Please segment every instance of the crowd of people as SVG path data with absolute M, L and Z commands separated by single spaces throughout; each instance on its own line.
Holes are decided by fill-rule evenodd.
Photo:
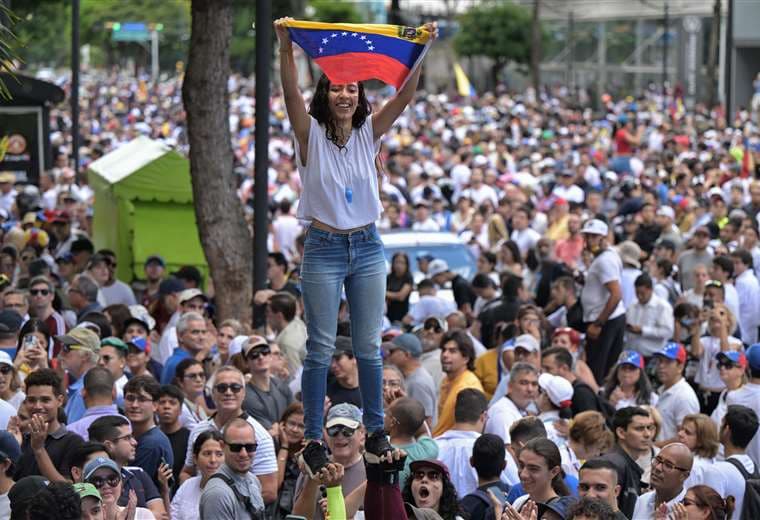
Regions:
M 562 89 L 513 95 L 502 89 L 471 100 L 421 92 L 384 137 L 377 165 L 383 214 L 375 225 L 380 231 L 443 231 L 458 236 L 478 260 L 472 279 L 456 274 L 444 259 L 398 253 L 389 261 L 382 336 L 384 424 L 395 452 L 380 462 L 363 457 L 366 432 L 347 301 L 341 303 L 324 407 L 324 438 L 330 453 L 328 465 L 313 475 L 299 457 L 306 429 L 301 382 L 308 337 L 299 277 L 306 230 L 295 214 L 303 190 L 282 94 L 272 96 L 268 288 L 254 294 L 255 324 L 216 317 L 213 287 L 193 265 L 170 273 L 159 250 L 145 260 L 143 280 L 117 280 L 117 254 L 97 248 L 91 239 L 92 189 L 70 167 L 70 123 L 64 111 L 53 111 L 51 127 L 57 166 L 41 176 L 39 187 L 16 182 L 13 173 L 0 173 L 0 291 L 0 515 L 4 518 L 164 519 L 285 518 L 442 518 L 446 520 L 621 519 L 740 519 L 760 516 L 760 494 L 744 490 L 760 473 L 760 338 L 760 247 L 757 216 L 760 211 L 760 132 L 746 110 L 729 115 L 700 106 L 684 111 L 677 89 L 664 96 L 652 87 L 635 99 L 603 98 L 596 112 Z M 81 167 L 140 134 L 187 151 L 179 78 L 154 85 L 112 73 L 84 79 Z M 235 76 L 230 79 L 230 120 L 239 197 L 251 209 L 253 150 L 253 80 Z M 368 93 L 377 108 L 385 96 Z

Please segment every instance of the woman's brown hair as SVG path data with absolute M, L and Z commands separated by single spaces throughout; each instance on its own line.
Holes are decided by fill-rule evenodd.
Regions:
M 568 432 L 569 439 L 585 447 L 592 446 L 597 448 L 602 453 L 609 451 L 614 443 L 614 434 L 607 428 L 604 416 L 599 411 L 586 411 L 578 414 L 574 417 Z
M 717 455 L 720 445 L 717 427 L 715 423 L 708 415 L 701 414 L 690 414 L 684 417 L 682 424 L 689 422 L 695 425 L 697 443 L 693 450 L 695 454 L 705 458 L 712 459 Z
M 727 520 L 731 517 L 735 507 L 735 497 L 730 495 L 724 499 L 712 488 L 706 485 L 699 485 L 689 488 L 688 492 L 690 492 L 695 496 L 697 507 L 704 509 L 706 508 L 710 510 L 710 515 L 709 520 Z

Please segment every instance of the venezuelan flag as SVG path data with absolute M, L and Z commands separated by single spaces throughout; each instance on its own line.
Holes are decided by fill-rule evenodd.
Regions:
M 321 68 L 331 82 L 340 84 L 371 79 L 378 79 L 399 89 L 422 59 L 431 42 L 430 33 L 424 26 L 416 28 L 392 25 L 372 24 L 337 24 L 301 21 L 286 22 L 291 37 Z

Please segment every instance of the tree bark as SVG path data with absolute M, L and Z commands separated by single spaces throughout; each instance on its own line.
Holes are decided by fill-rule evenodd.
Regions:
M 244 220 L 243 208 L 237 196 L 233 172 L 233 157 L 229 124 L 227 81 L 230 73 L 229 50 L 232 32 L 232 4 L 230 0 L 192 0 L 191 9 L 192 21 L 191 36 L 187 69 L 182 88 L 183 102 L 187 117 L 191 174 L 196 218 L 201 242 L 214 284 L 218 319 L 236 318 L 244 323 L 250 323 L 252 315 L 252 273 L 251 236 Z
M 541 27 L 539 18 L 540 14 L 540 0 L 534 0 L 531 29 L 531 57 L 530 61 L 532 85 L 535 91 L 535 94 L 538 100 L 540 85 L 540 64 L 542 49 L 542 42 Z
M 715 0 L 714 4 L 711 28 L 711 34 L 709 44 L 707 70 L 707 92 L 708 108 L 713 108 L 717 103 L 716 95 L 717 91 L 716 70 L 719 48 L 721 17 L 721 0 Z

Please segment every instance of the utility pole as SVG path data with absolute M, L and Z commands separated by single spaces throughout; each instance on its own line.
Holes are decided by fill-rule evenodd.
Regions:
M 727 24 L 726 29 L 726 42 L 725 49 L 726 53 L 725 62 L 725 110 L 726 124 L 731 127 L 733 123 L 733 91 L 732 93 L 733 83 L 732 73 L 733 65 L 733 39 L 734 25 L 733 21 L 734 11 L 734 0 L 728 0 Z
M 151 31 L 151 76 L 154 83 L 158 83 L 159 69 L 159 35 L 158 30 L 154 28 Z
M 271 2 L 267 0 L 256 0 L 256 21 L 255 34 L 256 52 L 255 73 L 256 77 L 255 88 L 255 152 L 254 195 L 254 238 L 253 243 L 254 291 L 266 288 L 268 252 L 267 248 L 268 192 L 268 179 L 269 159 L 268 155 L 269 129 L 270 67 L 272 55 L 272 19 Z
M 575 82 L 574 79 L 574 14 L 572 10 L 568 14 L 568 53 L 567 72 L 568 78 L 567 82 L 571 97 L 573 95 Z
M 664 16 L 663 39 L 663 49 L 662 72 L 662 87 L 663 95 L 667 95 L 667 90 L 666 86 L 668 77 L 667 75 L 669 44 L 669 7 L 667 1 L 664 2 Z
M 72 75 L 71 90 L 70 94 L 71 98 L 72 142 L 72 157 L 75 174 L 79 174 L 79 85 L 80 63 L 80 0 L 72 0 L 72 12 L 71 71 Z
M 531 31 L 531 78 L 537 100 L 540 95 L 540 71 L 541 49 L 541 29 L 539 17 L 540 15 L 540 0 L 534 0 Z
M 717 104 L 717 95 L 716 97 L 717 87 L 716 68 L 718 60 L 719 45 L 720 39 L 721 13 L 721 0 L 715 0 L 713 8 L 713 16 L 711 26 L 711 31 L 709 44 L 707 70 L 707 97 L 710 109 Z

